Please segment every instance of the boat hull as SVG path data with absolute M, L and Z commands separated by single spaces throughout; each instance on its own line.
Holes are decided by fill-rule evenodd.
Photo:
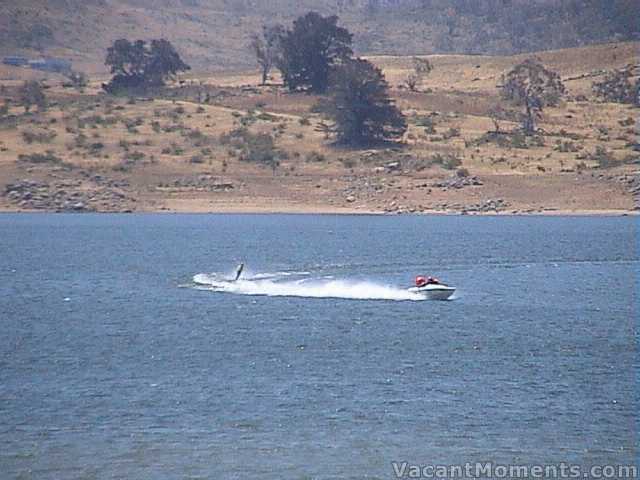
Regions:
M 443 285 L 428 285 L 423 287 L 413 287 L 409 289 L 409 291 L 423 295 L 430 300 L 448 300 L 452 297 L 456 290 L 455 288 Z

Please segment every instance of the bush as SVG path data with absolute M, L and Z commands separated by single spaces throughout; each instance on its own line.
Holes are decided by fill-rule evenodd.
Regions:
M 142 152 L 138 151 L 133 151 L 135 152 L 128 152 L 123 159 L 122 165 L 126 166 L 130 166 L 144 159 L 146 155 Z
M 425 133 L 431 135 L 436 133 L 435 127 L 435 123 L 432 117 L 427 115 L 422 116 L 417 116 L 415 122 L 417 126 L 424 127 Z
M 82 133 L 80 133 L 74 138 L 75 146 L 78 148 L 85 147 L 86 143 L 88 137 Z
M 527 140 L 527 137 L 523 134 L 525 133 L 517 132 L 510 136 L 511 140 L 511 145 L 513 148 L 522 149 L 528 149 L 529 147 Z
M 162 153 L 166 153 L 171 154 L 177 156 L 183 155 L 184 153 L 184 149 L 176 144 L 177 143 L 171 143 L 171 148 L 169 149 L 164 149 L 163 148 Z
M 313 163 L 323 163 L 327 161 L 326 156 L 318 152 L 314 151 L 308 154 L 305 158 L 306 162 Z
M 94 142 L 96 143 L 92 143 L 89 147 L 89 149 L 92 153 L 96 153 L 104 148 L 104 144 L 100 142 Z
M 581 146 L 577 145 L 571 141 L 565 141 L 557 140 L 554 150 L 558 151 L 562 153 L 575 153 L 581 150 Z
M 613 155 L 610 151 L 601 146 L 597 146 L 595 152 L 590 155 L 590 159 L 596 162 L 597 166 L 600 168 L 609 168 L 614 167 L 620 164 L 620 163 Z
M 194 129 L 192 130 L 188 130 L 183 132 L 183 136 L 191 140 L 196 147 L 201 147 L 209 144 L 212 139 L 198 129 Z
M 279 160 L 281 157 L 281 152 L 276 149 L 273 137 L 265 133 L 259 133 L 255 134 L 244 128 L 239 128 L 220 136 L 220 142 L 224 145 L 230 145 L 236 149 L 240 150 L 239 159 L 244 162 L 257 163 L 269 166 L 274 169 L 279 165 Z
M 629 117 L 625 119 L 620 121 L 619 120 L 619 124 L 624 127 L 634 126 L 636 121 L 635 120 L 633 117 Z
M 35 142 L 40 143 L 50 143 L 57 135 L 54 131 L 36 131 L 26 130 L 21 133 L 23 138 L 26 143 L 31 144 Z
M 456 137 L 460 137 L 460 129 L 458 128 L 450 128 L 443 134 L 443 138 L 446 140 Z
M 461 166 L 463 161 L 455 155 L 451 154 L 435 154 L 431 159 L 431 163 L 440 165 L 444 168 L 448 170 L 453 170 Z
M 47 100 L 44 94 L 44 90 L 41 84 L 36 81 L 26 81 L 20 88 L 18 92 L 20 103 L 24 107 L 26 112 L 29 112 L 32 106 L 36 105 L 41 112 L 47 109 Z
M 58 157 L 51 151 L 47 151 L 46 153 L 20 154 L 18 158 L 19 162 L 32 163 L 46 163 L 61 164 L 62 160 Z
M 84 88 L 88 86 L 89 80 L 87 75 L 83 72 L 71 71 L 66 75 L 70 82 L 70 86 L 71 86 L 81 92 L 83 92 Z
M 344 167 L 348 169 L 353 169 L 357 165 L 357 161 L 355 159 L 351 158 L 341 158 L 340 160 Z
M 263 121 L 274 122 L 278 120 L 278 117 L 274 115 L 270 114 L 266 112 L 263 112 L 254 117 L 258 120 Z
M 639 105 L 640 99 L 638 95 L 640 92 L 640 79 L 633 80 L 634 73 L 633 68 L 627 68 L 625 69 L 608 72 L 603 81 L 592 83 L 592 88 L 597 97 L 607 102 L 611 102 L 627 104 L 634 104 Z

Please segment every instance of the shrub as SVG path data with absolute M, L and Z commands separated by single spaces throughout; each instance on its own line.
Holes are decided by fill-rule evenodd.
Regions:
M 427 115 L 422 116 L 417 116 L 415 122 L 417 126 L 424 127 L 425 133 L 430 135 L 436 133 L 435 124 L 432 117 Z
M 61 164 L 62 160 L 58 157 L 51 151 L 47 151 L 46 153 L 20 154 L 18 158 L 19 162 L 32 163 L 46 163 Z
M 262 112 L 256 116 L 256 119 L 261 121 L 265 121 L 274 122 L 278 120 L 278 117 L 274 115 L 270 114 L 266 112 Z
M 259 133 L 255 134 L 244 128 L 239 128 L 220 136 L 220 142 L 224 145 L 230 145 L 236 149 L 240 150 L 240 154 L 239 159 L 242 161 L 267 165 L 275 169 L 279 164 L 279 158 L 281 158 L 281 152 L 276 149 L 273 137 L 265 133 Z
M 443 139 L 447 140 L 451 138 L 458 137 L 460 136 L 460 129 L 458 128 L 449 128 L 443 135 Z
M 49 143 L 58 135 L 52 131 L 36 131 L 26 130 L 22 132 L 22 137 L 26 143 L 31 144 L 35 142 L 40 143 Z
M 205 145 L 209 143 L 211 139 L 205 134 L 198 129 L 194 129 L 192 130 L 187 130 L 182 133 L 184 137 L 188 138 L 193 142 L 195 146 L 200 147 Z
M 555 148 L 554 146 L 554 150 L 564 153 L 575 153 L 581 150 L 581 147 L 570 141 L 565 141 L 557 140 Z
M 88 137 L 82 133 L 80 133 L 74 138 L 75 146 L 78 148 L 85 147 L 86 143 Z
M 592 84 L 592 88 L 597 97 L 607 102 L 611 102 L 627 104 L 634 104 L 639 105 L 640 100 L 639 96 L 640 90 L 640 79 L 633 80 L 634 72 L 634 68 L 630 67 L 622 70 L 617 70 L 608 72 L 603 80 Z
M 44 111 L 47 107 L 47 100 L 44 94 L 44 90 L 41 84 L 36 81 L 26 81 L 19 89 L 18 93 L 20 104 L 24 107 L 26 112 L 28 113 L 33 105 L 37 106 L 39 111 Z
M 453 170 L 461 166 L 462 162 L 460 158 L 455 155 L 451 154 L 438 154 L 440 153 L 434 155 L 431 159 L 432 164 L 437 164 L 448 170 Z
M 94 142 L 96 143 L 92 143 L 89 147 L 89 149 L 92 153 L 96 153 L 104 148 L 104 144 L 100 142 Z
M 8 115 L 9 111 L 9 104 L 8 100 L 5 100 L 3 104 L 0 107 L 0 117 L 2 117 Z
M 171 143 L 171 148 L 170 153 L 176 156 L 179 156 L 184 154 L 184 149 L 176 144 L 175 143 Z
M 527 137 L 523 134 L 525 133 L 517 132 L 512 135 L 511 136 L 511 146 L 518 149 L 528 149 L 529 147 L 527 140 Z
M 357 165 L 357 161 L 355 159 L 351 158 L 341 158 L 340 160 L 344 167 L 348 169 L 352 169 Z
M 600 168 L 610 168 L 616 166 L 620 164 L 610 151 L 601 146 L 597 146 L 595 152 L 590 155 L 590 159 L 596 162 L 597 166 Z
M 135 152 L 128 152 L 124 158 L 124 162 L 128 164 L 133 164 L 138 162 L 144 159 L 146 155 L 142 152 L 138 151 L 133 151 Z
M 306 162 L 313 163 L 323 163 L 327 161 L 326 156 L 318 152 L 314 151 L 307 154 L 307 155 L 305 159 Z
M 627 127 L 635 125 L 635 120 L 633 117 L 629 117 L 627 118 L 619 121 L 619 124 L 624 127 Z

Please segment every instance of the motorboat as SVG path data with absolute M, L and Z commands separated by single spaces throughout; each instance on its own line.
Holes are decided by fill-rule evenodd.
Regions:
M 455 292 L 456 288 L 445 284 L 439 281 L 437 278 L 432 277 L 416 276 L 415 286 L 409 288 L 410 292 L 423 295 L 430 300 L 447 300 L 451 298 Z

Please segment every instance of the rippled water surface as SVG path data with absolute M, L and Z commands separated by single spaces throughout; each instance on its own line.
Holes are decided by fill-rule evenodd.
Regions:
M 478 461 L 523 464 L 632 464 L 637 461 L 638 389 L 638 219 L 630 218 L 385 217 L 186 215 L 7 215 L 0 218 L 0 479 L 292 479 L 393 478 L 392 462 L 455 464 Z M 453 301 L 417 301 L 405 292 L 416 274 L 431 274 L 458 288 Z M 248 265 L 240 283 L 227 288 L 227 280 L 240 260 Z

